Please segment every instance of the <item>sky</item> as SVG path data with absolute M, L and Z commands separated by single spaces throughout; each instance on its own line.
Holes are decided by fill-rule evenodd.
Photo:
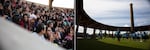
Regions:
M 89 16 L 93 19 L 101 23 L 108 25 L 126 27 L 130 27 L 130 9 L 129 5 L 132 1 L 133 2 L 134 14 L 134 20 L 135 26 L 137 26 L 150 25 L 150 19 L 149 21 L 150 17 L 150 9 L 149 11 L 150 7 L 150 0 L 148 3 L 148 0 L 131 0 L 133 1 L 129 0 L 84 0 L 84 9 Z
M 84 0 L 84 9 L 89 16 L 94 20 L 99 22 L 103 24 L 115 26 L 124 27 L 130 27 L 130 11 L 129 7 L 130 9 L 129 5 L 132 1 L 133 4 L 134 12 L 134 22 L 135 26 L 139 26 L 150 25 L 150 9 L 149 11 L 150 7 L 150 0 L 131 0 L 133 1 L 129 0 Z M 88 28 L 87 31 L 88 34 L 93 34 L 93 30 L 92 28 Z M 83 27 L 81 26 L 79 26 L 79 28 L 78 32 L 83 32 Z M 96 33 L 99 33 L 99 30 L 96 30 Z M 122 32 L 120 33 L 124 33 L 126 32 Z M 103 30 L 102 32 L 104 32 Z
M 54 0 L 52 4 L 52 6 L 57 7 L 72 8 L 74 8 L 74 0 Z M 29 1 L 42 4 L 47 5 L 48 5 L 49 0 L 26 0 Z

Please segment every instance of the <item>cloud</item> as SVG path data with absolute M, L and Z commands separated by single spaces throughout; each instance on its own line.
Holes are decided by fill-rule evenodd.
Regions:
M 70 8 L 74 8 L 74 0 L 54 0 L 52 4 L 54 7 L 61 7 Z M 48 1 L 49 3 L 49 0 L 26 0 L 29 1 L 42 4 L 47 5 L 49 5 Z
M 124 27 L 129 27 L 131 25 L 125 24 Z
M 109 25 L 118 26 L 125 26 L 130 25 L 130 8 L 129 6 L 130 0 L 94 0 L 96 1 L 90 0 L 84 0 L 84 8 L 87 14 L 93 19 L 101 23 Z M 135 25 L 135 26 L 150 25 L 150 23 L 147 22 L 150 22 L 149 18 L 150 20 L 150 6 L 148 2 L 146 1 L 148 0 L 133 0 L 134 15 Z
M 48 2 L 50 1 L 46 0 L 26 0 L 28 1 L 38 3 L 46 5 L 48 5 Z
M 53 5 L 53 6 L 60 7 L 70 8 L 74 8 L 74 0 L 54 0 Z

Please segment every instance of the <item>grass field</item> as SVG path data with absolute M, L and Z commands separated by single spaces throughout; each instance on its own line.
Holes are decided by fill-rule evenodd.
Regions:
M 107 38 L 103 39 L 99 39 L 95 40 L 89 39 L 83 39 L 77 40 L 77 50 L 149 50 L 150 40 L 143 42 L 139 42 L 138 40 L 136 41 L 129 39 L 123 39 L 119 42 L 118 43 L 117 39 Z

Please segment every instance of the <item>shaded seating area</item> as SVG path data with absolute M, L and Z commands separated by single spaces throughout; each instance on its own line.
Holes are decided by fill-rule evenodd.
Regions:
M 86 35 L 87 29 L 88 28 L 92 28 L 93 30 L 93 34 L 95 37 L 96 33 L 95 35 L 95 30 L 98 29 L 99 31 L 103 31 L 102 30 L 106 32 L 107 30 L 110 34 L 110 32 L 114 32 L 111 34 L 115 34 L 115 32 L 119 29 L 121 31 L 125 31 L 127 33 L 131 33 L 131 27 L 120 27 L 108 25 L 106 25 L 102 23 L 100 23 L 90 18 L 90 17 L 85 11 L 83 8 L 84 8 L 83 5 L 83 0 L 77 0 L 77 5 L 80 5 L 76 7 L 78 8 L 76 14 L 77 12 L 77 17 L 76 21 L 77 19 L 76 24 L 77 27 L 76 28 L 76 33 L 78 33 L 79 26 L 82 26 L 83 28 L 83 33 L 85 33 Z M 144 26 L 140 26 L 134 27 L 135 30 L 133 31 L 138 32 L 150 31 L 150 25 L 146 25 Z

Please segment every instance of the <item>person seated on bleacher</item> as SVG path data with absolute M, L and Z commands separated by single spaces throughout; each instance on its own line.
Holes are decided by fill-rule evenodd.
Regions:
M 62 41 L 61 43 L 61 36 L 60 32 L 59 27 L 56 27 L 55 30 L 54 38 L 55 37 L 54 43 L 59 44 L 57 45 L 61 45 Z
M 3 10 L 3 6 L 0 2 L 0 16 L 3 16 L 4 15 Z
M 25 13 L 19 23 L 20 26 L 28 30 L 29 28 L 29 16 L 26 14 Z
M 47 27 L 46 31 L 45 38 L 46 39 L 51 42 L 55 42 L 53 41 L 55 40 L 54 33 L 50 27 Z
M 35 34 L 34 32 L 33 34 L 37 37 L 43 40 L 47 40 L 44 38 L 44 34 L 46 33 L 46 26 L 43 24 L 39 24 L 37 27 Z
M 66 36 L 64 40 L 65 41 L 65 45 L 64 43 L 63 47 L 69 49 L 73 49 L 73 30 L 70 29 L 70 31 L 67 36 Z

